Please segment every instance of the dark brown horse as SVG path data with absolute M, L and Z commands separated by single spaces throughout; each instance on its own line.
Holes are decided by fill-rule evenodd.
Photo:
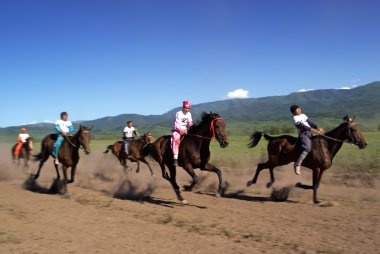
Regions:
M 209 148 L 212 138 L 216 138 L 222 148 L 229 146 L 224 122 L 219 115 L 210 112 L 209 114 L 203 113 L 201 120 L 190 128 L 187 135 L 183 136 L 179 149 L 178 165 L 186 170 L 186 171 L 192 178 L 192 183 L 188 186 L 184 186 L 186 190 L 191 191 L 194 186 L 199 180 L 194 171 L 194 169 L 199 168 L 204 171 L 214 172 L 218 175 L 219 183 L 218 194 L 223 194 L 225 188 L 225 184 L 222 179 L 222 174 L 220 169 L 210 163 L 209 164 L 210 152 Z M 160 165 L 163 178 L 170 182 L 178 198 L 182 203 L 186 204 L 188 202 L 182 197 L 180 189 L 176 181 L 176 168 L 173 164 L 174 160 L 171 145 L 171 135 L 161 137 L 147 147 L 149 153 Z M 168 167 L 170 175 L 166 171 L 165 165 Z
M 147 165 L 149 169 L 152 176 L 154 176 L 154 173 L 149 163 L 146 159 L 147 154 L 143 154 L 143 150 L 147 145 L 152 143 L 154 139 L 150 132 L 146 132 L 141 138 L 134 140 L 128 141 L 128 155 L 123 151 L 122 142 L 124 141 L 116 141 L 113 145 L 109 145 L 104 153 L 107 154 L 110 150 L 117 157 L 120 163 L 123 167 L 125 172 L 129 167 L 127 164 L 127 160 L 137 163 L 137 167 L 136 172 L 139 173 L 140 169 L 140 161 Z
M 11 153 L 13 161 L 17 161 L 19 166 L 20 164 L 20 160 L 23 159 L 24 163 L 24 168 L 29 168 L 29 166 L 28 162 L 32 153 L 33 149 L 33 138 L 29 137 L 23 145 L 21 149 L 20 150 L 18 158 L 16 160 L 16 158 L 14 153 L 17 145 L 19 144 L 17 142 L 11 149 Z
M 333 159 L 342 146 L 344 142 L 348 142 L 357 146 L 361 149 L 364 149 L 367 145 L 365 138 L 352 118 L 346 116 L 343 118 L 344 122 L 334 129 L 321 136 L 315 136 L 312 140 L 312 150 L 307 156 L 302 165 L 313 170 L 313 182 L 312 186 L 297 183 L 296 187 L 307 189 L 313 189 L 313 199 L 314 203 L 319 203 L 317 196 L 317 191 L 324 171 L 332 166 Z M 258 144 L 263 135 L 269 142 L 267 148 L 269 159 L 264 163 L 260 163 L 252 180 L 247 183 L 247 187 L 256 183 L 260 172 L 264 169 L 269 168 L 271 180 L 267 185 L 268 188 L 272 186 L 275 181 L 273 171 L 275 167 L 288 164 L 295 161 L 300 154 L 301 144 L 296 137 L 285 135 L 274 137 L 268 135 L 261 132 L 255 132 L 251 137 L 251 141 L 248 147 L 253 148 Z
M 89 155 L 90 151 L 91 129 L 84 126 L 80 126 L 79 130 L 72 136 L 66 136 L 59 150 L 58 157 L 59 161 L 62 165 L 62 169 L 64 178 L 63 180 L 64 186 L 68 183 L 73 183 L 75 178 L 76 168 L 79 161 L 79 149 L 83 148 L 84 152 Z M 34 156 L 36 161 L 40 161 L 38 171 L 34 176 L 35 180 L 39 177 L 41 169 L 44 164 L 52 154 L 54 144 L 57 139 L 57 134 L 49 134 L 42 140 L 41 147 L 41 152 L 37 155 Z M 68 180 L 67 173 L 67 169 L 71 166 L 71 178 L 72 179 Z M 59 175 L 58 165 L 54 164 L 56 171 L 57 179 L 60 179 L 60 173 Z

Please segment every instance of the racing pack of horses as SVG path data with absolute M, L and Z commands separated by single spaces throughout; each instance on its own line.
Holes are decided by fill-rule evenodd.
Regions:
M 187 134 L 182 137 L 179 150 L 178 166 L 183 168 L 192 178 L 191 184 L 182 186 L 184 190 L 191 191 L 198 182 L 198 177 L 194 170 L 198 168 L 203 171 L 212 172 L 218 176 L 218 188 L 216 192 L 216 196 L 223 196 L 228 184 L 224 181 L 222 172 L 217 166 L 210 163 L 210 142 L 215 139 L 219 144 L 221 148 L 226 148 L 229 144 L 226 127 L 222 117 L 218 113 L 202 113 L 200 120 L 189 129 Z M 307 156 L 302 165 L 312 170 L 312 185 L 307 185 L 297 182 L 296 187 L 313 190 L 313 203 L 320 203 L 317 194 L 320 182 L 324 171 L 332 166 L 332 161 L 344 143 L 350 143 L 361 149 L 365 148 L 367 144 L 363 135 L 353 118 L 345 116 L 341 124 L 323 135 L 313 136 L 312 141 L 312 150 Z M 129 142 L 127 155 L 123 150 L 121 140 L 107 147 L 105 153 L 111 151 L 126 171 L 130 169 L 128 161 L 137 163 L 137 173 L 140 169 L 140 161 L 148 166 L 152 177 L 154 173 L 148 158 L 152 159 L 160 165 L 162 177 L 170 183 L 179 201 L 183 204 L 187 203 L 182 194 L 176 178 L 177 169 L 174 165 L 174 159 L 171 147 L 171 135 L 162 136 L 155 140 L 149 132 L 139 138 Z M 246 183 L 249 187 L 257 182 L 260 172 L 264 169 L 268 169 L 270 174 L 270 180 L 267 184 L 268 189 L 275 181 L 274 168 L 294 162 L 300 153 L 301 144 L 298 138 L 290 135 L 271 136 L 262 132 L 256 132 L 251 135 L 248 148 L 254 148 L 260 141 L 263 136 L 268 142 L 267 146 L 268 160 L 258 164 L 254 178 Z M 90 154 L 91 150 L 90 146 L 92 129 L 81 125 L 75 135 L 65 137 L 59 151 L 59 161 L 62 166 L 64 194 L 67 190 L 66 185 L 74 182 L 78 163 L 80 158 L 79 150 L 83 150 L 86 154 Z M 35 180 L 39 177 L 44 164 L 51 155 L 54 144 L 57 138 L 57 134 L 49 134 L 42 140 L 40 153 L 33 156 L 35 161 L 39 162 L 38 170 L 33 176 Z M 29 138 L 22 148 L 17 161 L 24 160 L 24 166 L 27 167 L 33 147 L 33 139 Z M 58 181 L 61 178 L 58 165 L 54 164 Z M 70 180 L 68 176 L 68 168 L 71 168 Z M 12 156 L 15 149 L 15 145 L 12 149 Z

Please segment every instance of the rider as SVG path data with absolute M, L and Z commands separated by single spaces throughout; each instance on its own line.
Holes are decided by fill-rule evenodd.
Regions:
M 311 150 L 312 148 L 312 143 L 311 141 L 312 133 L 320 135 L 323 131 L 323 129 L 319 127 L 314 123 L 304 114 L 302 114 L 301 108 L 297 105 L 292 105 L 290 108 L 291 113 L 293 114 L 293 118 L 295 126 L 298 132 L 299 138 L 302 144 L 302 151 L 297 160 L 295 161 L 294 166 L 295 174 L 300 175 L 301 164 Z
M 193 125 L 192 118 L 190 110 L 191 106 L 190 102 L 188 100 L 184 100 L 186 101 L 183 101 L 183 105 L 182 110 L 177 112 L 172 131 L 171 145 L 174 157 L 174 166 L 178 166 L 178 161 L 179 147 L 181 140 L 181 135 L 186 135 L 189 128 Z
M 132 121 L 128 121 L 127 124 L 128 125 L 124 128 L 123 135 L 123 146 L 125 154 L 128 156 L 128 142 L 132 140 L 134 140 L 134 136 L 139 136 L 138 132 L 137 134 L 137 130 L 134 126 L 134 124 Z
M 19 134 L 17 139 L 18 141 L 18 143 L 15 149 L 14 154 L 15 158 L 17 159 L 19 156 L 20 151 L 22 147 L 27 141 L 28 138 L 30 137 L 28 133 L 27 134 L 27 129 L 23 127 L 24 128 L 20 128 L 21 133 Z
M 52 155 L 53 155 L 55 164 L 59 164 L 58 158 L 58 154 L 60 146 L 61 146 L 62 142 L 66 136 L 72 136 L 74 131 L 73 125 L 72 125 L 71 121 L 68 120 L 68 113 L 63 111 L 60 115 L 61 119 L 60 119 L 55 122 L 55 131 L 58 136 L 53 148 Z

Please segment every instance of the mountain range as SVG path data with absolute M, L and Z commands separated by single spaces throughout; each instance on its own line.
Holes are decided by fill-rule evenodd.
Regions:
M 234 99 L 223 100 L 193 105 L 191 110 L 194 119 L 198 119 L 202 112 L 216 112 L 222 116 L 227 125 L 229 132 L 238 135 L 244 135 L 256 129 L 264 129 L 274 134 L 293 131 L 293 127 L 289 110 L 290 105 L 296 104 L 302 107 L 303 111 L 316 122 L 328 129 L 338 124 L 343 116 L 347 115 L 356 116 L 363 130 L 370 131 L 377 131 L 380 126 L 380 80 L 369 84 L 350 89 L 325 89 L 291 93 L 285 96 L 274 96 L 258 98 Z M 139 128 L 140 132 L 149 130 L 158 135 L 169 133 L 175 113 L 181 108 L 175 108 L 161 115 L 122 114 L 115 116 L 110 116 L 88 121 L 75 122 L 75 125 L 82 124 L 88 126 L 94 126 L 94 136 L 99 139 L 113 139 L 119 137 L 127 120 L 132 120 Z M 45 123 L 26 125 L 33 136 L 40 137 L 52 131 L 52 125 Z M 19 126 L 0 128 L 0 138 L 13 137 L 18 133 Z

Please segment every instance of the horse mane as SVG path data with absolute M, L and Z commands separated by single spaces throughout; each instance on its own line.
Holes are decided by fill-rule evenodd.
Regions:
M 331 130 L 325 133 L 326 136 L 334 137 L 336 134 L 343 126 L 349 124 L 346 122 L 341 123 L 339 126 L 338 126 Z
M 201 118 L 194 124 L 190 127 L 189 132 L 192 133 L 199 131 L 204 125 L 205 123 L 209 123 L 210 122 L 215 118 L 221 117 L 220 116 L 220 115 L 216 113 L 210 112 L 211 113 L 203 112 L 202 113 Z

